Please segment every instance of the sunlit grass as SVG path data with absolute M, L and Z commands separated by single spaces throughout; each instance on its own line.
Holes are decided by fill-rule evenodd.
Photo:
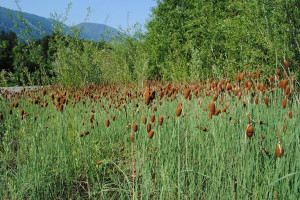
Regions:
M 165 95 L 159 100 L 160 83 L 151 87 L 156 90 L 156 99 L 149 99 L 149 108 L 145 102 L 143 88 L 136 91 L 131 87 L 114 87 L 107 86 L 84 88 L 80 91 L 53 88 L 48 90 L 45 97 L 41 91 L 32 91 L 1 99 L 1 113 L 4 117 L 1 121 L 0 172 L 0 188 L 2 198 L 23 199 L 81 199 L 85 198 L 106 199 L 128 199 L 132 198 L 151 199 L 271 199 L 275 196 L 279 199 L 300 199 L 300 176 L 299 93 L 294 93 L 287 101 L 286 108 L 283 109 L 284 90 L 276 87 L 271 93 L 269 89 L 265 94 L 253 88 L 249 90 L 241 88 L 241 99 L 232 93 L 221 92 L 215 101 L 215 108 L 222 110 L 228 103 L 228 108 L 216 115 L 210 116 L 209 102 L 213 102 L 212 93 L 206 96 L 203 90 L 197 98 L 194 93 L 195 89 L 191 90 L 191 101 L 185 94 L 184 86 L 174 85 L 179 91 L 174 101 L 174 95 Z M 284 151 L 281 158 L 276 157 L 275 149 L 278 144 L 277 129 Z M 247 113 L 255 132 L 251 138 L 246 137 L 246 128 L 249 124 Z M 154 133 L 150 138 L 146 128 L 149 122 Z M 61 98 L 67 99 L 68 103 L 58 103 L 56 98 L 61 94 Z M 182 110 L 180 114 L 176 113 L 180 102 Z M 35 105 L 34 98 L 39 95 L 39 102 Z M 263 99 L 268 95 L 268 108 Z M 17 108 L 11 106 L 15 101 L 19 104 Z M 163 124 L 159 125 L 159 117 L 163 117 Z M 151 122 L 151 115 L 155 115 L 155 122 Z M 51 94 L 55 96 L 52 104 Z M 258 96 L 258 105 L 254 102 Z M 63 105 L 63 109 L 59 110 L 59 105 Z M 292 110 L 292 119 L 288 116 Z M 147 118 L 143 124 L 143 115 Z M 286 124 L 285 134 L 282 128 Z M 207 87 L 206 92 L 211 92 Z M 141 90 L 141 95 L 136 96 Z M 44 106 L 47 100 L 48 106 Z M 199 86 L 195 84 L 190 87 Z

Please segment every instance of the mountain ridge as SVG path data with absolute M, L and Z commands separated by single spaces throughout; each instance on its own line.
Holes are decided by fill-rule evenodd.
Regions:
M 27 26 L 31 31 L 31 33 L 34 39 L 40 39 L 46 35 L 50 35 L 53 31 L 53 27 L 55 23 L 54 21 L 44 17 L 38 16 L 38 15 L 25 12 L 21 12 L 3 7 L 0 6 L 0 31 L 3 30 L 6 32 L 13 31 L 18 35 L 18 39 L 21 41 L 23 40 L 21 36 L 22 32 L 26 32 L 26 26 L 22 22 L 19 17 L 20 13 L 21 13 L 25 21 Z M 112 37 L 117 37 L 121 32 L 114 28 L 104 24 L 93 23 L 89 22 L 83 22 L 75 25 L 79 30 L 83 29 L 80 35 L 82 39 L 91 40 L 98 42 L 102 40 L 111 40 Z M 65 24 L 60 24 L 65 27 L 64 30 L 65 33 L 69 31 L 72 27 Z

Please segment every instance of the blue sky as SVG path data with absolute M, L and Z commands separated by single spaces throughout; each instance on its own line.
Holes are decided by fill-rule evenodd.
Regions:
M 88 12 L 87 10 L 89 6 L 92 12 L 87 22 L 91 22 L 95 23 L 104 24 L 117 28 L 121 27 L 124 31 L 127 27 L 131 27 L 137 22 L 143 25 L 147 22 L 145 21 L 150 18 L 151 11 L 151 7 L 153 7 L 157 4 L 155 0 L 19 0 L 19 4 L 23 12 L 26 12 L 48 18 L 50 17 L 50 13 L 65 14 L 65 10 L 68 6 L 69 2 L 73 4 L 69 12 L 68 19 L 66 22 L 67 25 L 77 24 L 84 21 Z M 15 0 L 0 0 L 0 6 L 12 9 L 17 10 Z

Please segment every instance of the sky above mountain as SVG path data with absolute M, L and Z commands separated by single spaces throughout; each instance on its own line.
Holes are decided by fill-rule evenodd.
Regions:
M 87 17 L 88 11 L 89 6 L 91 11 L 91 12 L 88 18 L 87 22 L 105 24 L 115 28 L 122 28 L 124 31 L 127 27 L 131 27 L 137 22 L 142 25 L 146 25 L 146 20 L 150 18 L 151 10 L 152 7 L 156 6 L 156 0 L 72 0 L 74 1 L 66 0 L 53 0 L 49 1 L 45 0 L 18 0 L 22 12 L 26 12 L 48 18 L 50 18 L 50 14 L 56 13 L 64 16 L 69 3 L 71 3 L 71 8 L 68 14 L 68 20 L 64 23 L 68 25 L 78 24 L 85 21 Z M 19 10 L 15 2 L 17 0 L 0 0 L 0 6 L 15 10 Z

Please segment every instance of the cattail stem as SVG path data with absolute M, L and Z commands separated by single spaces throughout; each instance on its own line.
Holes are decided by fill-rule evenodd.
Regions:
M 132 142 L 132 175 L 133 181 L 132 179 L 133 183 L 133 187 L 132 190 L 133 200 L 135 199 L 135 170 L 134 155 L 134 142 Z

